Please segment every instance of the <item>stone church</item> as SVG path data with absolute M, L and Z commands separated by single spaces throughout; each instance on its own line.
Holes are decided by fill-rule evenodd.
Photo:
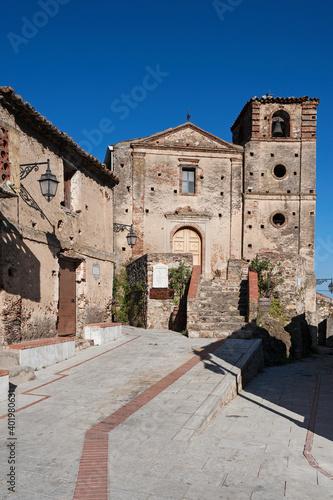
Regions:
M 106 158 L 107 167 L 121 180 L 114 193 L 115 222 L 132 225 L 138 239 L 132 251 L 125 242 L 125 234 L 115 234 L 115 255 L 118 266 L 132 258 L 136 259 L 146 254 L 189 253 L 193 255 L 193 266 L 200 266 L 201 279 L 212 279 L 215 275 L 226 281 L 235 276 L 235 268 L 244 278 L 249 262 L 258 255 L 267 255 L 283 264 L 286 275 L 283 293 L 286 300 L 291 300 L 295 315 L 306 312 L 315 313 L 314 248 L 316 192 L 316 122 L 319 99 L 305 96 L 283 98 L 268 96 L 260 98 L 254 97 L 247 102 L 231 128 L 233 143 L 223 140 L 189 122 L 148 137 L 122 142 L 109 147 Z

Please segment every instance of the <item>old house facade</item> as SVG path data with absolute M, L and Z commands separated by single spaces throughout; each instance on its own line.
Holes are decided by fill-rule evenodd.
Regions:
M 1 87 L 0 92 L 0 114 L 1 182 L 0 199 L 1 221 L 0 267 L 0 334 L 8 343 L 35 338 L 50 337 L 57 335 L 81 335 L 85 324 L 110 320 L 113 276 L 113 187 L 119 182 L 114 174 L 95 158 L 85 152 L 66 134 L 60 131 L 36 111 L 9 87 Z M 49 202 L 42 194 L 38 180 L 46 171 L 48 165 L 58 181 L 56 194 Z
M 279 263 L 286 270 L 280 294 L 290 309 L 291 316 L 307 312 L 312 317 L 316 311 L 314 259 L 316 141 L 316 122 L 318 99 L 305 97 L 295 98 L 266 97 L 249 99 L 231 129 L 233 142 L 227 142 L 201 129 L 190 122 L 151 136 L 116 144 L 108 148 L 106 164 L 121 179 L 114 200 L 117 211 L 117 221 L 132 226 L 139 239 L 132 252 L 124 243 L 124 234 L 115 236 L 115 254 L 118 267 L 131 258 L 138 258 L 146 254 L 189 253 L 193 254 L 193 264 L 201 268 L 201 281 L 218 276 L 226 281 L 245 278 L 248 265 L 257 255 L 268 255 L 271 260 Z

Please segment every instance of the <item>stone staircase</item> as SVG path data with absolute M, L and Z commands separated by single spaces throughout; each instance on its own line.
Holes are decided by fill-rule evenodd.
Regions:
M 200 277 L 196 298 L 191 300 L 192 304 L 188 305 L 188 327 L 189 337 L 226 338 L 246 324 L 248 302 L 247 299 L 247 280 L 243 277 L 225 280 L 221 279 L 217 279 L 207 280 Z

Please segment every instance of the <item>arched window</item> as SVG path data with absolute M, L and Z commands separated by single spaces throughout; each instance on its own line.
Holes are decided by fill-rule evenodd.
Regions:
M 273 114 L 272 121 L 272 137 L 290 137 L 290 118 L 289 114 L 285 111 L 283 110 L 279 110 Z

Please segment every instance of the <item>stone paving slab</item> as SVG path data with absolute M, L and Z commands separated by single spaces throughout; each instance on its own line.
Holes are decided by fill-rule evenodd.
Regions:
M 333 499 L 333 482 L 311 466 L 303 455 L 307 434 L 307 425 L 311 415 L 312 406 L 310 402 L 314 395 L 316 382 L 315 376 L 307 384 L 309 404 L 304 406 L 298 396 L 303 393 L 304 378 L 310 371 L 315 375 L 324 371 L 328 374 L 325 387 L 332 386 L 333 357 L 326 356 L 309 359 L 289 365 L 267 369 L 248 385 L 246 389 L 224 408 L 201 434 L 186 442 L 165 440 L 162 434 L 155 440 L 158 429 L 141 428 L 141 445 L 137 444 L 136 452 L 133 457 L 121 452 L 121 456 L 110 456 L 109 470 L 110 480 L 110 499 L 114 486 L 116 492 L 122 491 L 125 496 L 119 498 L 137 498 L 130 495 L 126 496 L 126 491 L 133 490 L 134 483 L 141 494 L 146 493 L 148 498 L 220 499 L 300 500 L 319 497 L 325 499 Z M 188 488 L 184 496 L 173 488 L 157 498 L 151 488 L 166 485 L 165 478 L 176 480 Z M 130 435 L 122 434 L 118 427 L 111 438 L 110 447 L 121 446 L 122 439 L 132 440 Z M 322 436 L 325 440 L 325 445 L 318 459 L 319 463 L 327 454 L 333 460 L 332 441 Z M 158 397 L 147 405 L 151 415 L 160 408 Z M 278 401 L 285 401 L 284 394 L 292 389 L 296 398 L 280 405 Z M 318 406 L 317 431 L 321 428 L 320 423 L 327 413 Z M 326 410 L 332 407 L 333 400 L 325 397 Z M 320 434 L 315 434 L 314 441 L 319 440 Z M 249 440 L 249 428 L 253 432 Z M 140 459 L 136 460 L 137 452 Z M 170 469 L 173 461 L 175 466 Z
M 48 497 L 59 498 L 59 492 L 68 489 L 67 493 L 63 493 L 63 498 L 72 498 L 80 460 L 85 433 L 94 425 L 130 401 L 137 395 L 176 368 L 193 357 L 193 349 L 197 350 L 211 342 L 206 339 L 188 339 L 174 332 L 154 331 L 127 328 L 125 337 L 106 345 L 91 348 L 77 353 L 75 357 L 36 372 L 37 379 L 20 385 L 16 390 L 15 405 L 17 410 L 15 431 L 17 439 L 16 457 L 17 483 L 18 492 L 10 497 L 25 499 L 32 495 L 36 498 Z M 6 447 L 8 435 L 7 424 L 7 417 L 0 419 L 0 447 L 1 459 L 0 498 L 7 498 L 6 478 L 5 473 L 8 467 Z M 7 401 L 0 404 L 0 415 L 5 415 L 7 411 Z M 48 479 L 52 477 L 61 482 L 54 484 Z M 32 462 L 38 471 L 30 471 Z M 49 470 L 43 469 L 45 463 L 49 464 Z
M 321 379 L 311 452 L 318 463 L 325 463 L 328 469 L 333 462 L 331 434 L 327 419 L 332 410 L 332 381 L 333 356 L 319 356 L 285 366 L 266 369 L 255 379 L 198 434 L 181 441 L 175 437 L 188 421 L 193 423 L 193 414 L 185 412 L 192 407 L 202 405 L 215 381 L 223 378 L 223 361 L 211 354 L 206 363 L 202 362 L 161 392 L 107 435 L 109 499 L 199 499 L 300 500 L 318 498 L 332 499 L 333 481 L 311 465 L 303 455 L 319 374 Z M 78 353 L 75 358 L 37 372 L 37 380 L 20 386 L 17 396 L 17 408 L 41 400 L 16 414 L 17 448 L 17 493 L 8 495 L 6 487 L 7 462 L 8 454 L 6 448 L 8 430 L 6 418 L 0 420 L 0 498 L 25 500 L 50 498 L 68 500 L 73 498 L 85 433 L 165 376 L 193 358 L 193 350 L 198 351 L 212 339 L 188 339 L 172 332 L 127 329 L 129 335 L 124 339 Z M 22 393 L 48 382 L 34 393 L 50 396 L 43 400 Z M 96 470 L 95 485 L 103 475 L 102 471 Z M 0 404 L 0 414 L 4 414 L 6 406 Z M 67 376 L 60 379 L 56 372 Z M 94 495 L 100 500 L 106 496 Z

